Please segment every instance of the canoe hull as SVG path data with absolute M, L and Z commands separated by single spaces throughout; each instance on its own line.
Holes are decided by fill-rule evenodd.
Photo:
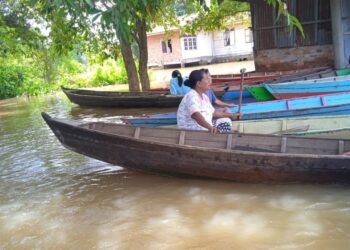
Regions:
M 81 106 L 109 107 L 121 107 L 125 108 L 144 107 L 177 107 L 180 103 L 183 97 L 181 96 L 172 96 L 159 93 L 132 93 L 97 91 L 82 90 L 78 90 L 62 88 L 63 92 L 66 94 L 70 101 Z
M 317 83 L 305 82 L 282 83 L 280 84 L 269 84 L 265 83 L 264 86 L 268 92 L 269 92 L 277 99 L 284 99 L 304 97 L 331 94 L 341 93 L 350 91 L 350 80 L 344 80 L 342 81 L 316 82 Z
M 272 94 L 274 98 L 279 100 L 284 99 L 298 98 L 303 97 L 307 97 L 319 95 L 332 94 L 346 92 L 350 91 L 348 90 L 346 91 L 341 91 L 331 92 L 333 91 L 325 92 L 318 92 L 300 93 L 274 93 Z
M 270 112 L 255 113 L 247 114 L 243 113 L 241 120 L 251 120 L 266 119 L 275 118 L 292 117 L 315 116 L 338 115 L 345 115 L 350 114 L 350 104 L 346 105 L 342 105 L 330 107 L 320 107 L 308 109 L 290 110 L 286 110 Z M 137 126 L 166 126 L 178 124 L 177 123 L 176 113 L 166 113 L 164 117 L 151 117 L 153 116 L 145 117 L 129 118 L 122 120 L 125 122 L 132 125 Z
M 338 116 L 316 116 L 293 118 L 286 118 L 268 119 L 245 121 L 237 121 L 233 122 L 233 130 L 238 131 L 241 133 L 274 134 L 295 134 L 300 135 L 315 134 L 324 131 L 339 130 L 343 130 L 343 128 L 350 128 L 350 115 Z M 306 129 L 303 131 L 304 128 L 308 128 Z
M 319 182 L 341 182 L 348 183 L 350 179 L 350 158 L 344 157 L 320 157 L 288 155 L 280 155 L 273 153 L 250 152 L 234 150 L 210 150 L 210 154 L 206 148 L 192 147 L 145 141 L 118 135 L 105 133 L 77 127 L 61 122 L 43 114 L 45 120 L 62 144 L 69 149 L 81 154 L 106 162 L 128 168 L 149 172 L 201 177 L 243 182 L 262 183 Z
M 275 99 L 273 95 L 269 94 L 271 93 L 267 91 L 265 87 L 261 86 L 257 86 L 253 87 L 247 87 L 246 89 L 256 100 L 260 101 L 264 101 L 271 100 Z

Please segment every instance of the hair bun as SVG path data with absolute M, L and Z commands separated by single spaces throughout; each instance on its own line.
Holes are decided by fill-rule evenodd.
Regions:
M 183 83 L 185 86 L 190 87 L 189 84 L 189 79 L 186 79 Z

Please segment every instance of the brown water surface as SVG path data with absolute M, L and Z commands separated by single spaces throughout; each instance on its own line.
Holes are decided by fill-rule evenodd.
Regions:
M 159 112 L 161 110 L 78 108 L 61 95 L 51 95 L 44 97 L 36 97 L 29 100 L 22 98 L 0 101 L 0 249 L 261 249 L 350 249 L 350 187 L 337 185 L 255 185 L 211 180 L 187 179 L 138 173 L 104 163 L 72 152 L 64 148 L 41 119 L 40 112 L 45 111 L 54 116 L 76 119 L 92 120 L 112 116 L 116 119 L 120 116 Z

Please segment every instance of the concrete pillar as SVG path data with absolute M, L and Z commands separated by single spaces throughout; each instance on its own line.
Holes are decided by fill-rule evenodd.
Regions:
M 334 55 L 334 61 L 335 67 L 336 69 L 340 69 L 345 68 L 346 65 L 344 51 L 344 38 L 342 20 L 342 7 L 341 9 L 342 3 L 341 5 L 342 0 L 330 0 L 331 2 L 331 7 L 332 35 L 333 39 Z

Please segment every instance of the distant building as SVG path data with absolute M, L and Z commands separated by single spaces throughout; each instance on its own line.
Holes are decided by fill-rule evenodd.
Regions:
M 228 30 L 211 32 L 199 32 L 193 36 L 180 36 L 180 29 L 172 28 L 168 30 L 171 34 L 170 37 L 166 35 L 164 29 L 160 27 L 155 28 L 153 31 L 147 34 L 148 48 L 149 57 L 148 62 L 148 67 L 184 66 L 195 63 L 204 64 L 210 63 L 249 59 L 253 58 L 253 38 L 252 33 L 247 24 L 238 24 Z

